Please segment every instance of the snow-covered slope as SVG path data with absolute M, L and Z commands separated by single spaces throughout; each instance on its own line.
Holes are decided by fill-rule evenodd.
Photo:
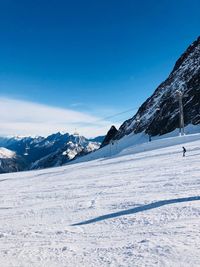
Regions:
M 82 266 L 92 267 L 103 266 L 155 266 L 200 267 L 199 253 L 200 249 L 200 180 L 199 176 L 200 170 L 200 140 L 195 136 L 179 137 L 153 141 L 146 144 L 144 152 L 144 144 L 138 146 L 137 154 L 134 146 L 124 150 L 115 157 L 50 169 L 12 174 L 5 174 L 0 176 L 0 188 L 1 192 L 0 205 L 0 261 L 2 267 L 19 266 L 77 267 Z M 181 139 L 188 150 L 184 159 L 181 152 L 182 146 Z
M 182 91 L 183 95 L 183 103 L 185 126 L 190 124 L 195 125 L 200 124 L 200 36 L 196 41 L 192 43 L 179 59 L 177 61 L 172 71 L 169 76 L 164 82 L 160 84 L 151 97 L 148 98 L 141 106 L 136 114 L 130 119 L 124 122 L 119 129 L 119 131 L 112 136 L 111 139 L 119 139 L 133 132 L 138 133 L 144 132 L 153 136 L 166 134 L 179 128 L 179 103 L 177 95 L 177 90 Z

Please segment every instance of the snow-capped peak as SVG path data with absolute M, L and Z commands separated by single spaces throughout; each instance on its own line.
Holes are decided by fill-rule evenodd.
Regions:
M 0 147 L 0 159 L 12 158 L 16 157 L 16 153 L 13 151 L 7 149 L 3 147 Z

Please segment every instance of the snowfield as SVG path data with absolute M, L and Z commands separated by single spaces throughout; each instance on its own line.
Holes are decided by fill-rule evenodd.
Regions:
M 109 266 L 149 267 L 154 266 L 200 267 L 200 134 L 183 137 L 169 138 L 126 148 L 111 158 L 107 157 L 57 168 L 35 171 L 0 175 L 0 262 L 2 267 L 25 267 L 34 266 L 38 267 Z M 186 157 L 182 158 L 182 142 L 187 150 Z

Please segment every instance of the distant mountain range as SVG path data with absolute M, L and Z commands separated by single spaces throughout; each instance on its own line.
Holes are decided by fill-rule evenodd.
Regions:
M 83 136 L 57 133 L 51 135 L 47 137 L 38 137 L 34 138 L 32 137 L 23 137 L 25 138 L 18 137 L 6 138 L 0 137 L 0 173 L 16 171 L 35 169 L 40 169 L 49 167 L 60 166 L 78 157 L 89 153 L 99 148 L 102 140 L 105 137 L 99 137 L 92 139 L 88 139 Z
M 131 118 L 125 121 L 117 131 L 112 127 L 108 133 L 102 145 L 103 146 L 108 144 L 112 140 L 119 139 L 131 133 L 135 133 L 135 134 L 143 132 L 151 136 L 159 136 L 171 132 L 179 127 L 179 102 L 177 94 L 178 94 L 177 90 L 183 94 L 183 107 L 185 126 L 190 124 L 195 125 L 200 124 L 200 36 L 187 49 L 177 61 L 172 71 L 167 79 L 159 85 L 151 97 L 148 98 L 141 106 L 136 114 Z

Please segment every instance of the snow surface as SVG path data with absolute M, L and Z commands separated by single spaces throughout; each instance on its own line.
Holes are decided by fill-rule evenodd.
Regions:
M 199 255 L 200 247 L 200 135 L 190 135 L 192 136 L 170 138 L 139 145 L 130 147 L 121 151 L 116 157 L 95 160 L 62 167 L 43 170 L 0 175 L 0 262 L 2 267 L 21 266 L 53 267 L 80 266 L 132 266 L 155 266 L 200 267 L 200 259 Z M 187 150 L 186 157 L 182 158 L 182 142 Z

